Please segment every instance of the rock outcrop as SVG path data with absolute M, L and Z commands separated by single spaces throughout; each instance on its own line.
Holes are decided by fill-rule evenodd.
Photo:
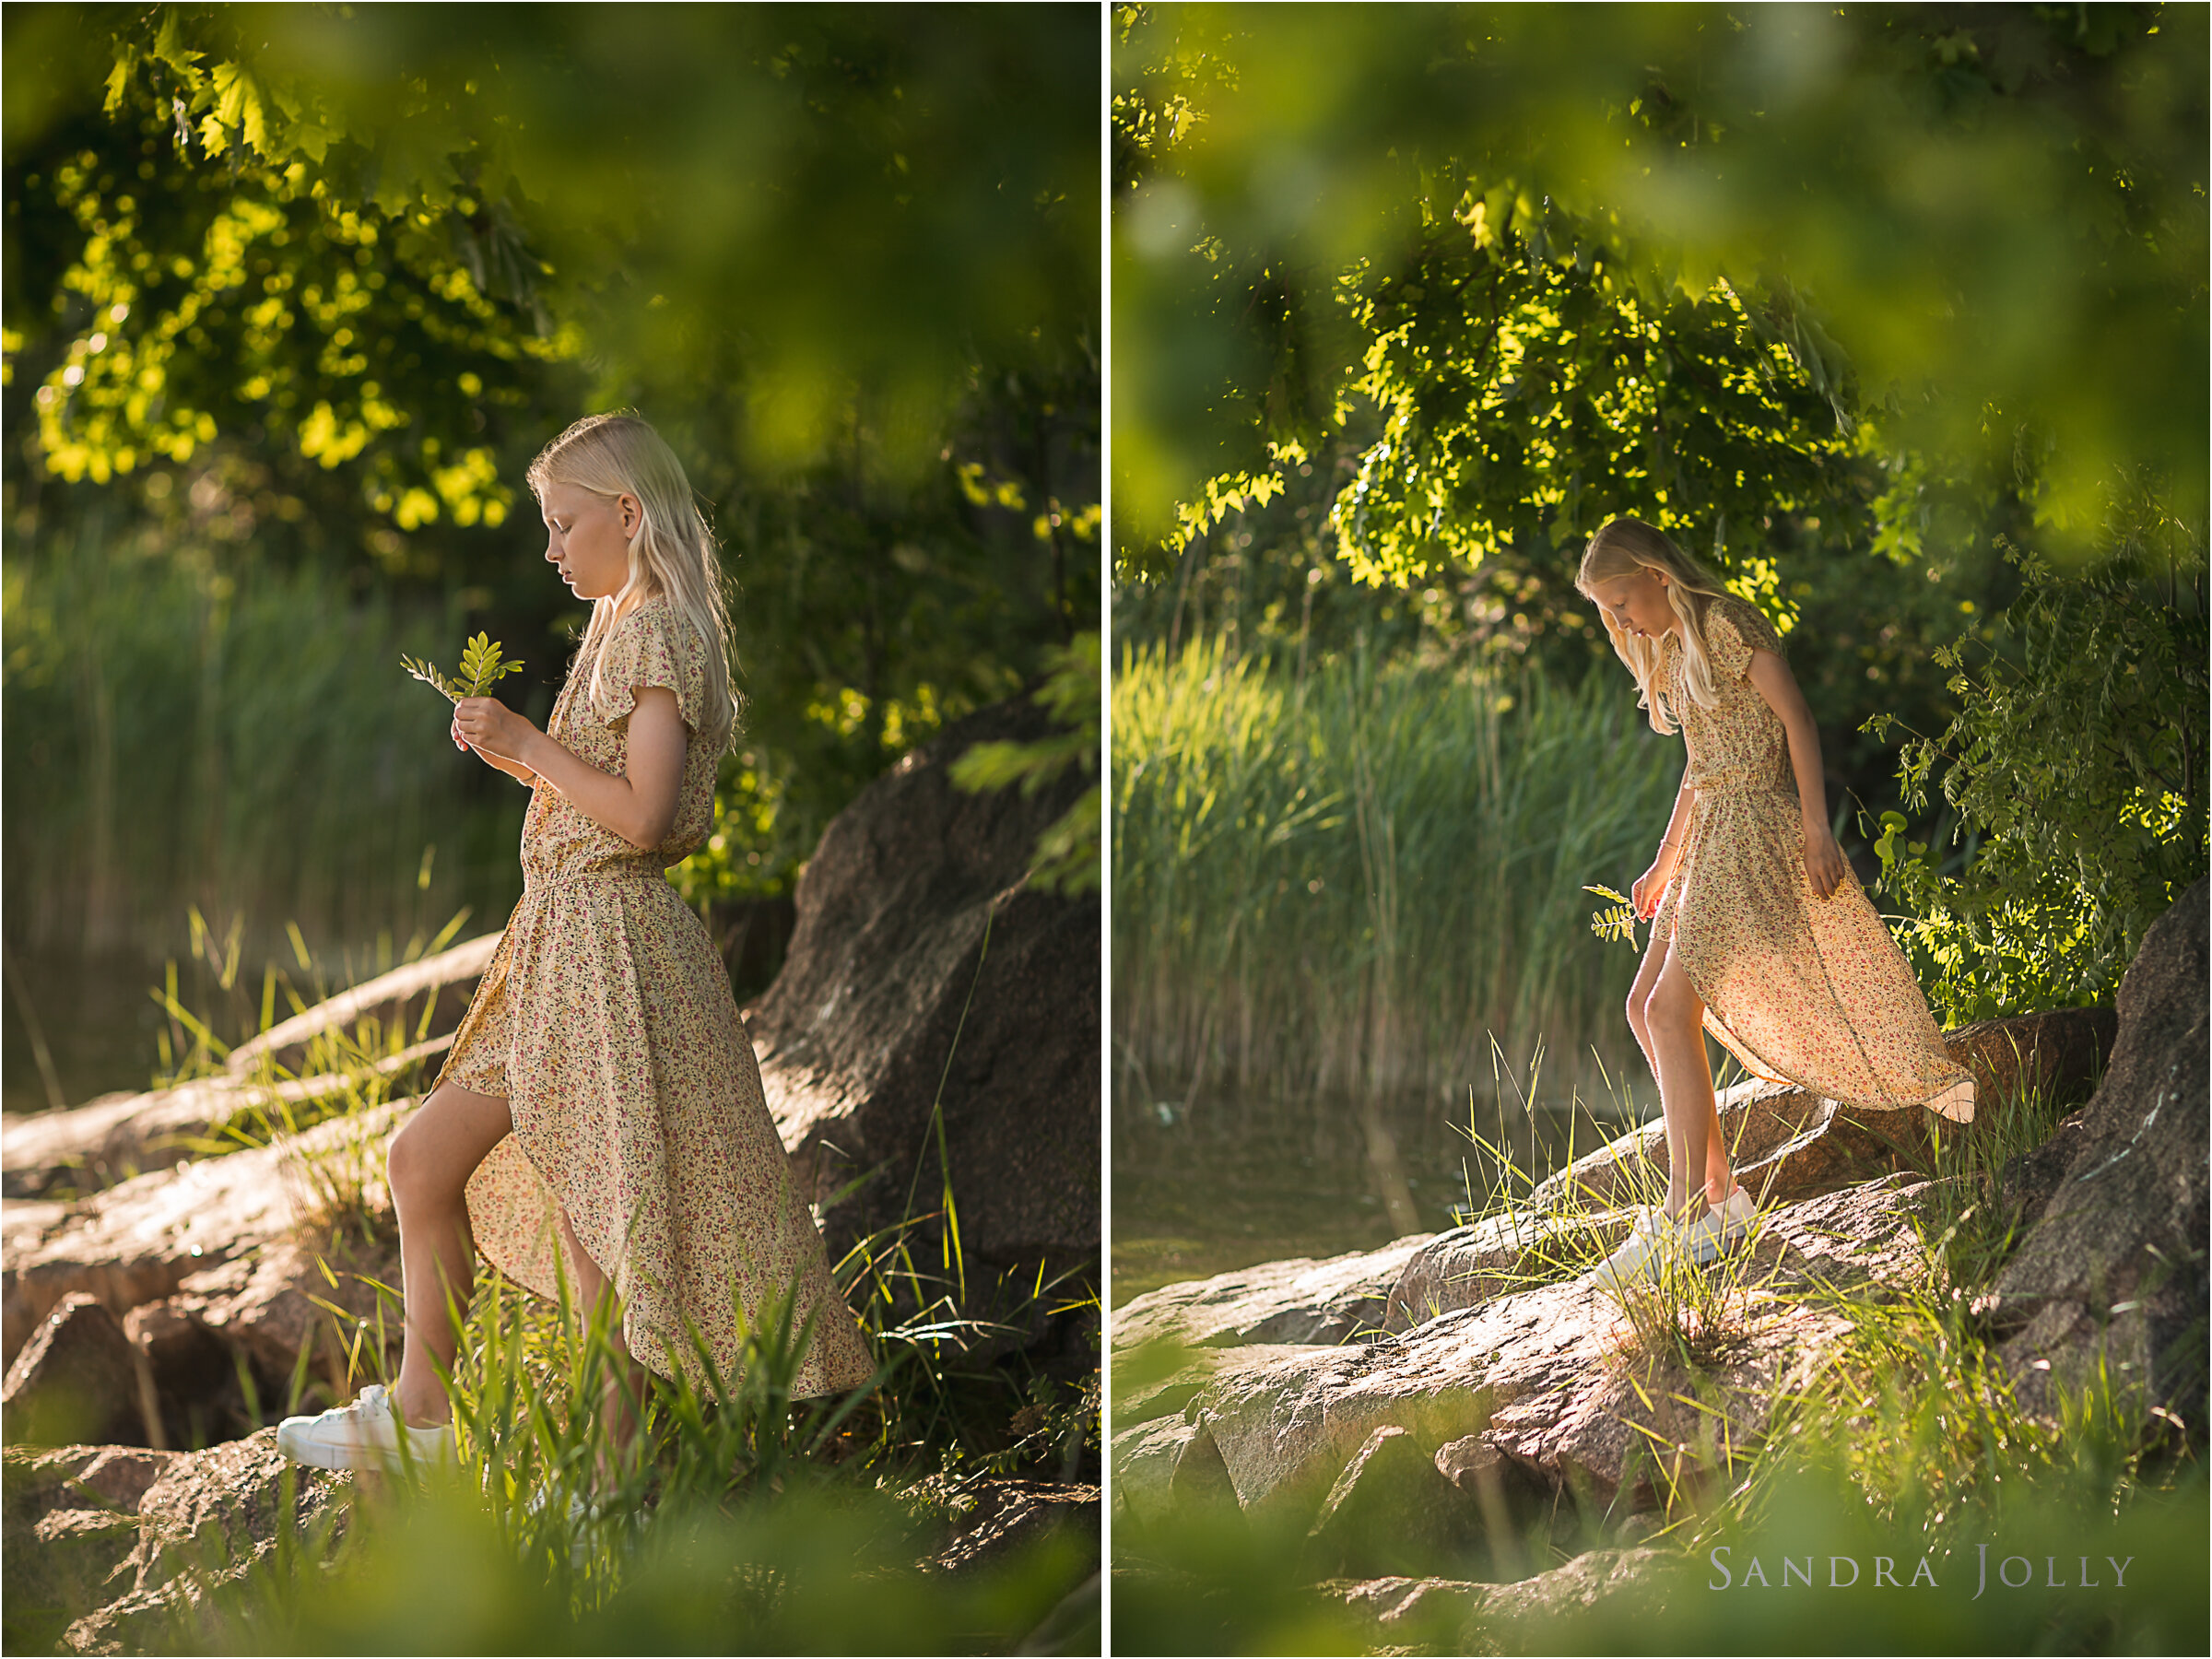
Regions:
M 2053 1138 L 2043 1171 L 2065 1159 L 2018 1253 L 1998 1278 L 1992 1301 L 1994 1317 L 2010 1334 L 2000 1351 L 2023 1405 L 2043 1415 L 2055 1414 L 2054 1383 L 2078 1390 L 2092 1382 L 2100 1354 L 2115 1389 L 2181 1415 L 2199 1445 L 2206 1431 L 2206 1191 L 2207 1117 L 2207 883 L 2200 878 L 2147 934 L 2119 991 L 2119 1034 L 2099 1091 Z
M 1624 1235 L 1634 1212 L 1627 1206 L 1663 1195 L 1668 1175 L 1664 1121 L 1657 1119 L 1619 1135 L 1537 1184 L 1519 1207 L 1437 1235 L 1409 1261 L 1391 1291 L 1382 1326 L 1393 1333 L 1543 1276 L 1546 1262 L 1567 1254 L 1600 1255 Z M 1891 1113 L 1848 1107 L 1794 1088 L 1747 1080 L 1724 1091 L 1718 1106 L 1737 1178 L 1763 1206 L 1817 1196 L 1883 1174 L 1925 1167 L 1930 1128 L 1942 1137 L 1990 1131 L 1987 1112 L 1970 1128 L 1936 1117 L 1918 1106 Z M 1970 1026 L 1946 1038 L 1952 1055 L 1975 1074 L 1982 1100 L 2010 1102 L 2030 1084 L 2061 1095 L 2082 1088 L 2113 1048 L 2118 1017 L 2112 1009 L 2062 1009 Z
M 1896 1174 L 1772 1211 L 1723 1291 L 1731 1335 L 1715 1344 L 1698 1387 L 1677 1367 L 1652 1358 L 1615 1300 L 1569 1281 L 1497 1296 L 1374 1342 L 1194 1349 L 1191 1366 L 1134 1392 L 1116 1387 L 1115 1499 L 1140 1524 L 1210 1494 L 1230 1493 L 1241 1510 L 1297 1513 L 1313 1524 L 1324 1558 L 1358 1533 L 1359 1461 L 1383 1455 L 1383 1482 L 1416 1486 L 1438 1565 L 1459 1564 L 1455 1550 L 1472 1538 L 1506 1552 L 1533 1505 L 1564 1495 L 1584 1512 L 1618 1519 L 1657 1506 L 1665 1485 L 1699 1479 L 1723 1430 L 1738 1449 L 1762 1435 L 1776 1397 L 1802 1382 L 1842 1334 L 1846 1321 L 1798 1293 L 1816 1280 L 1832 1288 L 1919 1283 L 1926 1264 L 1914 1224 L 1933 1191 L 1929 1183 Z M 1432 1466 L 1416 1481 L 1405 1474 L 1414 1452 Z M 1354 1551 L 1344 1559 L 1355 1571 L 1377 1562 Z M 1327 1520 L 1349 1502 L 1354 1520 Z
M 1434 1235 L 1411 1235 L 1376 1252 L 1349 1253 L 1318 1261 L 1304 1258 L 1271 1263 L 1167 1287 L 1134 1300 L 1114 1313 L 1115 1345 L 1126 1348 L 1157 1339 L 1189 1347 L 1240 1347 L 1262 1343 L 1328 1344 L 1381 1328 L 1389 1300 L 1407 1263 Z
M 2113 1381 L 2205 1432 L 2207 901 L 2201 881 L 2147 935 L 2112 1010 L 2066 1010 L 1971 1027 L 1948 1041 L 1977 1076 L 1983 1110 L 1970 1127 L 1912 1113 L 1865 1113 L 1766 1085 L 1739 1086 L 1722 1106 L 1740 1178 L 1763 1198 L 1752 1247 L 1677 1288 L 1665 1316 L 1576 1282 L 1665 1182 L 1663 1124 L 1633 1130 L 1537 1185 L 1515 1211 L 1361 1256 L 1272 1264 L 1137 1297 L 1117 1317 L 1113 1501 L 1136 1537 L 1183 1511 L 1305 1528 L 1303 1571 L 1362 1622 L 1375 1645 L 1492 1651 L 1501 1623 L 1663 1590 L 1671 1551 L 1588 1546 L 1635 1543 L 1678 1492 L 1707 1485 L 1771 1432 L 1779 1403 L 1805 1391 L 1852 1326 L 1841 1304 L 1928 1289 L 1931 1226 L 1962 1202 L 1929 1177 L 1930 1143 L 1987 1135 L 2029 1098 L 2074 1099 L 2104 1066 L 2096 1096 L 2044 1139 L 2004 1166 L 1982 1202 L 2020 1206 L 2027 1238 L 1975 1312 L 1988 1316 L 2024 1406 L 2049 1413 L 2057 1383 L 2082 1386 L 2101 1356 Z M 1532 1564 L 1570 1547 L 1583 1553 L 1542 1574 Z
M 870 785 L 829 827 L 801 881 L 790 952 L 773 987 L 747 1012 L 768 1096 L 789 1151 L 818 1202 L 863 1182 L 824 1214 L 833 1251 L 908 1217 L 936 1210 L 948 1178 L 967 1262 L 1010 1266 L 1041 1258 L 1095 1272 L 1100 1238 L 1099 1161 L 1099 906 L 1094 895 L 1073 900 L 1030 889 L 1023 877 L 1038 837 L 1090 782 L 1076 767 L 1032 797 L 1017 789 L 970 795 L 950 782 L 948 767 L 976 743 L 1032 741 L 1053 732 L 1044 713 L 1026 699 L 997 705 L 950 726 Z M 944 1166 L 932 1106 L 941 1100 Z
M 1678 1559 L 1673 1552 L 1655 1548 L 1603 1548 L 1587 1551 L 1551 1570 L 1509 1583 L 1400 1576 L 1338 1580 L 1323 1584 L 1324 1592 L 1352 1613 L 1378 1652 L 1406 1652 L 1409 1638 L 1422 1650 L 1476 1653 L 1495 1653 L 1500 1627 L 1633 1600 L 1651 1606 L 1664 1606 L 1664 1589 Z
M 123 1339 L 124 1368 L 114 1388 L 128 1394 L 133 1413 L 105 1422 L 117 1440 L 156 1446 L 234 1431 L 250 1385 L 267 1402 L 281 1403 L 302 1350 L 310 1350 L 310 1377 L 343 1393 L 344 1360 L 331 1308 L 353 1319 L 374 1319 L 377 1280 L 394 1281 L 382 1170 L 383 1148 L 411 1101 L 355 1117 L 331 1120 L 283 1143 L 175 1165 L 108 1188 L 75 1204 L 21 1203 L 7 1208 L 5 1266 L 0 1268 L 0 1316 L 8 1360 L 32 1363 L 31 1341 L 65 1304 L 88 1333 L 102 1321 Z M 9 1440 L 51 1438 L 10 1424 Z
M 168 1652 L 172 1621 L 190 1606 L 189 1575 L 232 1576 L 269 1548 L 284 1524 L 307 1524 L 344 1499 L 351 1477 L 298 1468 L 277 1455 L 272 1429 L 198 1453 L 173 1453 L 110 1446 L 6 1447 L 0 1487 L 6 1565 L 6 1612 L 11 1652 Z

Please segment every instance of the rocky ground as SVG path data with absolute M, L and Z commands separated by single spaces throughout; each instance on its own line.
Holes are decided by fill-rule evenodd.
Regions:
M 1931 1265 L 1919 1229 L 1937 1194 L 1924 1176 L 1926 1113 L 1867 1113 L 1768 1085 L 1734 1089 L 1722 1111 L 1742 1180 L 1760 1199 L 1761 1234 L 1733 1265 L 1707 1270 L 1707 1294 L 1726 1304 L 1692 1373 L 1602 1291 L 1577 1288 L 1563 1262 L 1594 1259 L 1626 1233 L 1629 1194 L 1665 1182 L 1665 1135 L 1654 1122 L 1542 1182 L 1512 1212 L 1360 1254 L 1267 1265 L 1141 1296 L 1115 1313 L 1112 1465 L 1118 1572 L 1173 1572 L 1143 1552 L 1147 1532 L 1172 1537 L 1176 1518 L 1231 1512 L 1304 1534 L 1299 1574 L 1357 1616 L 1383 1652 L 1406 1630 L 1455 1623 L 1466 1652 L 1489 1652 L 1488 1628 L 1505 1616 L 1574 1606 L 1656 1578 L 1670 1551 L 1642 1547 L 1671 1490 L 1696 1492 L 1762 1434 L 1780 1399 L 1812 1374 L 1849 1324 L 1826 1295 L 1877 1300 L 1924 1278 Z M 2206 888 L 2200 881 L 2148 935 L 2112 1010 L 2066 1010 L 1970 1028 L 1948 1040 L 1989 1102 L 1971 1128 L 1938 1122 L 1943 1136 L 1990 1136 L 2025 1075 L 2077 1100 L 2100 1060 L 2103 1077 L 2089 1102 L 2001 1171 L 2003 1194 L 2020 1206 L 2025 1240 L 1975 1310 L 2024 1409 L 2050 1413 L 2053 1380 L 2079 1382 L 2102 1351 L 2115 1376 L 2203 1434 L 2206 1112 Z
M 278 1466 L 266 1429 L 299 1385 L 311 1411 L 389 1369 L 397 1352 L 374 1353 L 380 1285 L 399 1283 L 382 1171 L 384 1150 L 413 1099 L 333 1119 L 267 1146 L 224 1151 L 223 1128 L 257 1106 L 310 1114 L 344 1079 L 271 1080 L 364 1021 L 427 1035 L 380 1067 L 390 1075 L 441 1055 L 498 940 L 495 934 L 345 992 L 236 1051 L 223 1075 L 6 1123 L 0 1142 L 0 1335 L 5 1347 L 6 1565 L 10 1607 L 45 1606 L 65 1651 L 134 1651 L 179 1576 L 178 1540 L 219 1538 L 240 1562 L 271 1547 Z M 930 1107 L 939 1100 L 971 1278 L 1088 1268 L 1099 1260 L 1097 901 L 1031 893 L 1022 882 L 1030 847 L 1083 781 L 1072 769 L 1059 791 L 970 795 L 950 785 L 947 766 L 972 742 L 1038 736 L 1041 715 L 1024 701 L 985 711 L 911 754 L 834 821 L 798 893 L 796 928 L 781 978 L 748 1011 L 770 1103 L 797 1163 L 835 1189 L 872 1175 L 824 1219 L 834 1256 L 861 1233 L 885 1226 L 918 1172 L 932 1199 L 941 1186 Z M 1098 1488 L 995 1481 L 927 1570 L 965 1570 L 1065 1522 L 1098 1535 Z M 1097 1368 L 1097 1314 L 1040 1310 L 1010 1337 L 1041 1370 Z M 345 1482 L 314 1475 L 300 1483 L 303 1513 L 347 1501 Z M 384 1297 L 385 1331 L 396 1340 L 397 1309 Z

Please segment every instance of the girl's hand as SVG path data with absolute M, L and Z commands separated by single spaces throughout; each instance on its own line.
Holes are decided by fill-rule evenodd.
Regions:
M 489 759 L 523 763 L 523 747 L 540 733 L 533 723 L 491 697 L 463 698 L 455 706 L 453 730 L 457 739 Z
M 1639 919 L 1648 921 L 1654 916 L 1674 872 L 1674 861 L 1664 852 L 1631 887 L 1631 904 Z
M 1832 833 L 1824 822 L 1807 822 L 1805 827 L 1805 863 L 1809 882 L 1816 894 L 1823 900 L 1831 896 L 1849 873 L 1849 867 Z
M 458 749 L 477 754 L 487 765 L 526 784 L 535 784 L 537 775 L 528 767 L 518 761 L 512 761 L 472 747 L 462 735 L 457 715 L 449 728 L 449 735 Z

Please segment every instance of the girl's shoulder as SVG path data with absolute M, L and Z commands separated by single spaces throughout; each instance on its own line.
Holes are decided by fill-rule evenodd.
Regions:
M 630 605 L 612 624 L 607 631 L 609 637 L 625 632 L 653 632 L 665 629 L 674 619 L 674 612 L 665 594 L 654 594 Z
M 1706 605 L 1701 625 L 1709 649 L 1715 645 L 1717 633 L 1733 634 L 1734 640 L 1723 642 L 1737 644 L 1746 653 L 1762 649 L 1779 655 L 1783 653 L 1782 639 L 1759 607 L 1730 593 L 1712 595 Z

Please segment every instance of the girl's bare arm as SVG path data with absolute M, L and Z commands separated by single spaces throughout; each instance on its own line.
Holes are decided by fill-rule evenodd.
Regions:
M 1660 847 L 1650 867 L 1631 888 L 1631 903 L 1638 915 L 1647 920 L 1657 912 L 1662 895 L 1679 864 L 1682 844 L 1694 806 L 1696 792 L 1688 781 L 1688 765 Z
M 665 841 L 676 816 L 688 737 L 673 691 L 665 687 L 633 687 L 634 706 L 628 719 L 626 771 L 621 776 L 602 771 L 492 698 L 465 699 L 457 707 L 455 723 L 464 738 L 486 756 L 505 759 L 547 781 L 590 819 L 646 852 Z
M 1747 676 L 1782 724 L 1787 737 L 1804 823 L 1806 868 L 1814 889 L 1822 899 L 1830 896 L 1849 871 L 1828 823 L 1824 778 L 1816 724 L 1788 665 L 1777 653 L 1755 648 Z

